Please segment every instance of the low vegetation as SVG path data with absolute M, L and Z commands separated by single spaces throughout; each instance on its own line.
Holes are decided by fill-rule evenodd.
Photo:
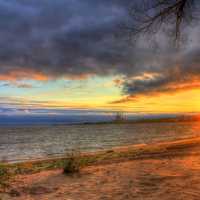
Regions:
M 154 157 L 162 158 L 166 157 L 179 155 L 181 156 L 189 152 L 189 148 L 196 146 L 199 147 L 200 143 L 200 137 L 198 138 L 186 139 L 173 142 L 156 144 L 146 145 L 139 145 L 111 150 L 98 152 L 94 153 L 85 154 L 81 154 L 78 152 L 73 151 L 73 152 L 63 157 L 59 158 L 54 158 L 43 160 L 33 161 L 21 163 L 2 165 L 0 165 L 0 187 L 6 187 L 10 178 L 17 174 L 30 174 L 35 173 L 46 170 L 63 169 L 64 174 L 70 174 L 79 172 L 82 167 L 91 165 L 104 164 L 129 160 L 135 159 L 156 158 Z
M 73 151 L 71 153 L 67 153 L 69 154 L 67 155 L 65 160 L 64 161 L 63 172 L 66 174 L 78 173 L 79 172 L 81 167 L 83 164 L 81 157 L 79 152 Z
M 0 164 L 0 191 L 6 189 L 4 188 L 8 187 L 8 184 L 11 177 L 11 175 L 9 171 L 8 167 L 4 166 L 6 165 Z

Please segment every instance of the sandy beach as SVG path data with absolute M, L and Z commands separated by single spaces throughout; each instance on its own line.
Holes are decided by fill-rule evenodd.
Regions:
M 200 0 L 0 0 L 0 163 L 0 200 L 200 200 L 200 11 Z
M 159 144 L 152 145 L 153 150 L 157 148 L 156 152 L 151 152 L 148 157 L 148 154 L 133 159 L 129 158 L 116 160 L 118 159 L 97 163 L 90 166 L 83 167 L 79 173 L 68 175 L 63 174 L 63 169 L 45 170 L 40 172 L 20 175 L 17 175 L 13 180 L 8 191 L 0 194 L 1 200 L 75 200 L 116 200 L 147 199 L 156 200 L 161 198 L 164 199 L 174 199 L 178 200 L 185 199 L 199 199 L 200 195 L 200 155 L 199 138 L 192 139 Z M 130 152 L 133 147 L 126 147 L 116 149 L 117 152 Z M 139 149 L 148 147 L 140 146 L 134 147 Z M 163 146 L 169 152 L 168 154 L 163 150 Z

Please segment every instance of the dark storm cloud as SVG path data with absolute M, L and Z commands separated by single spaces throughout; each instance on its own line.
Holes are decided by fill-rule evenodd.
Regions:
M 158 33 L 154 35 L 154 39 L 150 42 L 151 44 L 148 49 L 148 37 L 139 40 L 133 52 L 135 58 L 133 62 L 134 67 L 132 73 L 126 74 L 123 80 L 122 87 L 123 94 L 127 95 L 126 97 L 118 101 L 120 103 L 125 101 L 136 100 L 138 96 L 143 95 L 153 95 L 167 93 L 175 93 L 178 91 L 182 91 L 189 90 L 195 88 L 200 88 L 200 24 L 198 20 L 194 20 L 192 24 L 185 27 L 182 30 L 183 39 L 182 37 L 180 48 L 176 48 L 171 42 L 171 38 L 169 36 L 167 31 L 161 29 Z M 135 71 L 139 65 L 139 70 Z M 138 77 L 137 75 L 141 75 Z
M 0 72 L 4 74 L 8 73 L 12 70 L 34 69 L 30 71 L 43 73 L 54 77 L 64 75 L 79 75 L 87 73 L 92 74 L 103 74 L 113 70 L 115 71 L 115 65 L 123 64 L 128 57 L 128 51 L 124 47 L 123 42 L 116 42 L 113 36 L 119 25 L 126 17 L 125 7 L 124 5 L 126 1 L 121 2 L 119 1 L 97 1 L 88 0 L 84 1 L 78 0 L 64 0 L 52 1 L 54 0 L 42 1 L 37 0 L 31 1 L 22 1 L 18 0 L 10 2 L 1 0 L 0 3 L 0 11 L 1 15 L 0 22 L 0 63 L 1 67 Z
M 128 18 L 127 10 L 132 4 L 132 0 L 55 0 L 31 0 L 27 1 L 23 0 L 16 0 L 10 1 L 4 0 L 0 0 L 0 79 L 4 80 L 30 78 L 42 80 L 46 80 L 45 76 L 49 78 L 70 77 L 86 77 L 89 75 L 106 75 L 115 74 L 123 76 L 122 89 L 125 95 L 133 96 L 147 93 L 173 91 L 182 88 L 188 88 L 190 83 L 196 84 L 200 79 L 200 68 L 199 63 L 200 45 L 200 29 L 197 23 L 185 30 L 187 38 L 182 48 L 178 50 L 174 48 L 170 45 L 165 33 L 161 31 L 156 35 L 154 41 L 150 43 L 148 38 L 140 37 L 133 46 L 127 43 L 123 38 L 115 37 L 114 34 L 119 31 L 119 25 L 126 22 Z M 143 75 L 145 74 L 153 74 L 151 77 Z M 144 77 L 137 80 L 136 76 Z M 38 76 L 32 74 L 39 74 Z
M 179 90 L 184 90 L 193 88 L 200 87 L 200 48 L 196 48 L 191 50 L 188 52 L 178 55 L 170 56 L 168 62 L 165 58 L 163 62 L 159 62 L 159 66 L 146 71 L 140 78 L 135 77 L 131 78 L 130 77 L 126 77 L 123 83 L 123 90 L 124 94 L 127 94 L 133 97 L 141 94 L 145 95 L 153 93 L 175 92 Z

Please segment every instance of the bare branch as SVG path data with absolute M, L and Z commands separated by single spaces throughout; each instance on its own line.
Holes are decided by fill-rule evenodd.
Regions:
M 128 22 L 130 23 L 124 27 L 129 31 L 130 31 L 130 35 L 134 37 L 138 35 L 145 34 L 155 33 L 160 30 L 161 27 L 167 25 L 171 24 L 174 28 L 173 34 L 176 42 L 179 40 L 181 33 L 182 29 L 181 25 L 188 23 L 195 18 L 195 8 L 196 0 L 156 0 L 152 1 L 144 0 L 141 2 L 140 0 L 139 5 L 135 5 L 131 8 L 130 12 L 131 20 L 132 18 L 132 23 Z

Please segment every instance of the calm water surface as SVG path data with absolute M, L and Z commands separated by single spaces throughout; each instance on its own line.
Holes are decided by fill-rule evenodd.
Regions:
M 13 161 L 17 161 L 29 159 L 40 158 L 51 156 L 61 155 L 72 149 L 77 148 L 81 151 L 85 152 L 98 150 L 109 149 L 113 147 L 133 144 L 146 143 L 175 140 L 176 139 L 187 138 L 196 136 L 200 136 L 200 124 L 196 122 L 192 123 L 163 123 L 129 124 L 123 124 L 87 125 L 74 125 L 52 126 L 37 126 L 15 127 L 0 127 L 0 160 Z

